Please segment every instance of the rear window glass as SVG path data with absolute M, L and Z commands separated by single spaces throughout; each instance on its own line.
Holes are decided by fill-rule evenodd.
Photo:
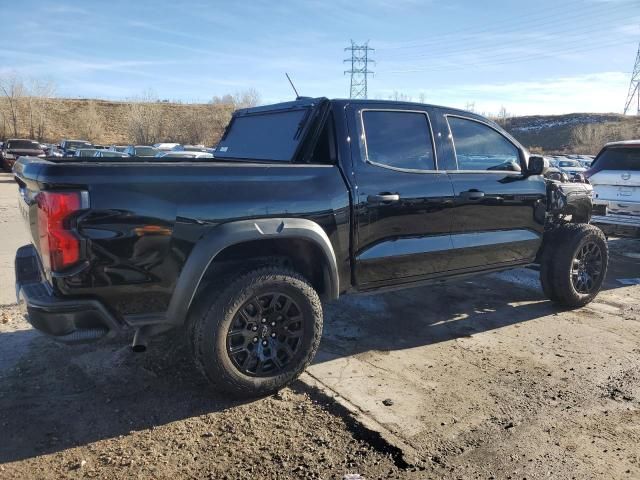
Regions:
M 216 147 L 215 156 L 223 158 L 232 158 L 287 162 L 292 160 L 301 137 L 301 132 L 309 112 L 308 108 L 293 110 L 252 114 L 234 117 L 225 136 Z
M 596 167 L 601 170 L 640 170 L 640 148 L 607 148 L 599 155 L 591 166 Z
M 7 148 L 10 149 L 40 149 L 40 145 L 37 143 L 32 141 L 20 140 L 17 140 L 13 141 L 9 141 L 7 144 Z
M 69 141 L 65 142 L 65 148 L 76 149 L 85 147 L 92 147 L 91 143 L 87 142 L 73 141 Z
M 363 111 L 363 124 L 365 133 L 366 151 L 367 160 L 378 165 L 411 170 L 435 170 L 435 164 L 430 131 L 427 116 L 421 112 L 385 111 Z

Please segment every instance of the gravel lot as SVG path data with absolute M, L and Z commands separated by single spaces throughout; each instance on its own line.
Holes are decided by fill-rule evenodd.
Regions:
M 629 240 L 610 241 L 613 257 L 605 292 L 590 306 L 573 312 L 560 311 L 541 297 L 533 271 L 523 270 L 453 284 L 368 296 L 347 297 L 326 307 L 325 338 L 316 362 L 299 383 L 275 396 L 250 402 L 233 402 L 211 391 L 193 369 L 182 348 L 170 339 L 158 339 L 144 356 L 130 354 L 126 340 L 67 348 L 33 331 L 14 306 L 12 259 L 17 246 L 27 242 L 15 205 L 15 187 L 7 174 L 0 177 L 0 420 L 3 441 L 0 445 L 0 478 L 343 478 L 347 472 L 369 478 L 640 478 L 640 287 L 631 280 L 640 276 L 640 242 Z

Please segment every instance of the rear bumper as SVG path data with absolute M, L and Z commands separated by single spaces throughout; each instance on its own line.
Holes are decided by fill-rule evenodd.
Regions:
M 43 279 L 39 260 L 35 249 L 31 244 L 18 249 L 15 260 L 16 292 L 18 303 L 26 318 L 33 327 L 66 343 L 73 343 L 97 340 L 110 334 L 114 334 L 121 329 L 121 325 L 107 309 L 99 301 L 91 299 L 67 299 L 54 295 L 49 283 Z
M 617 214 L 637 216 L 640 217 L 640 202 L 625 201 L 600 199 L 594 199 L 593 202 L 594 206 L 600 206 L 606 207 L 608 214 L 612 214 L 617 215 Z
M 599 227 L 608 235 L 631 237 L 640 237 L 640 213 L 631 215 L 627 214 L 623 214 L 613 213 L 609 210 L 604 209 L 603 215 L 592 215 L 591 222 Z

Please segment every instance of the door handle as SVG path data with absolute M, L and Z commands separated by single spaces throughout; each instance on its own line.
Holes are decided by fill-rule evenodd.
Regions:
M 400 195 L 398 194 L 385 193 L 381 193 L 376 195 L 369 195 L 366 200 L 370 203 L 377 203 L 396 202 L 400 200 Z
M 459 196 L 463 199 L 468 200 L 478 200 L 482 199 L 485 195 L 485 193 L 481 191 L 473 189 L 468 191 L 461 192 Z

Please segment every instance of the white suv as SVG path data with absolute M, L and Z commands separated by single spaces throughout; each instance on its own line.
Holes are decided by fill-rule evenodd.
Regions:
M 585 176 L 593 186 L 594 190 L 593 200 L 594 206 L 594 223 L 634 227 L 636 232 L 640 231 L 640 139 L 630 141 L 607 143 L 593 162 L 590 169 L 586 172 Z

